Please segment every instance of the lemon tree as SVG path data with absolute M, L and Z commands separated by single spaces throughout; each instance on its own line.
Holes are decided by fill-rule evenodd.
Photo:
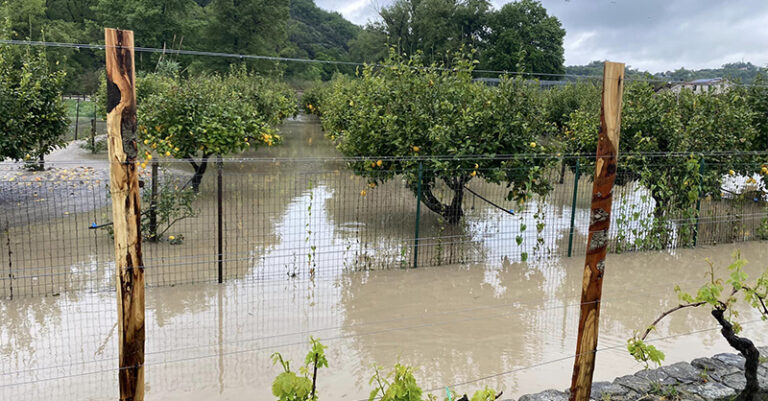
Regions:
M 224 75 L 211 75 L 192 77 L 188 79 L 156 77 L 143 80 L 150 88 L 144 98 L 140 96 L 138 109 L 139 135 L 145 149 L 144 161 L 160 156 L 187 160 L 195 170 L 190 184 L 194 190 L 198 191 L 210 157 L 214 155 L 226 155 L 261 146 L 273 146 L 282 142 L 276 127 L 282 120 L 296 113 L 296 102 L 292 92 L 284 86 L 254 75 L 242 69 L 235 69 Z
M 619 170 L 616 183 L 622 185 L 636 182 L 646 189 L 654 201 L 652 234 L 644 238 L 652 241 L 651 247 L 662 247 L 666 246 L 669 218 L 694 218 L 696 200 L 707 196 L 717 199 L 722 196 L 724 179 L 729 176 L 752 174 L 756 161 L 739 153 L 750 150 L 758 134 L 752 119 L 754 113 L 745 98 L 737 91 L 697 94 L 687 90 L 677 93 L 670 91 L 657 91 L 648 83 L 639 82 L 627 85 L 624 93 L 622 113 Z M 564 128 L 563 141 L 568 152 L 583 154 L 595 153 L 600 122 L 599 112 L 594 104 L 588 104 L 572 112 Z M 586 156 L 579 159 L 583 173 L 590 175 L 594 172 L 595 157 Z M 692 226 L 683 226 L 682 240 L 690 242 L 693 233 Z
M 68 129 L 69 122 L 66 113 L 66 109 L 61 99 L 65 74 L 61 71 L 54 71 L 49 65 L 44 52 L 37 53 L 29 49 L 12 49 L 7 46 L 0 46 L 0 122 L 0 160 L 5 158 L 31 160 L 35 160 L 33 167 L 42 169 L 45 155 L 65 144 L 64 137 Z
M 313 108 L 319 114 L 326 134 L 344 155 L 356 158 L 350 165 L 354 172 L 369 179 L 368 189 L 363 188 L 362 195 L 379 184 L 397 176 L 404 178 L 407 187 L 417 192 L 419 164 L 422 171 L 421 188 L 423 204 L 452 224 L 458 223 L 464 214 L 462 206 L 465 186 L 471 179 L 481 178 L 489 182 L 509 184 L 509 199 L 522 199 L 534 193 L 546 193 L 550 187 L 544 177 L 544 170 L 551 160 L 541 139 L 553 129 L 543 116 L 543 101 L 537 86 L 519 79 L 503 78 L 498 88 L 472 81 L 472 69 L 475 63 L 471 58 L 458 55 L 449 69 L 434 65 L 424 66 L 418 54 L 406 59 L 391 52 L 385 68 L 370 66 L 363 68 L 356 77 L 340 77 L 333 81 Z M 441 197 L 437 190 L 438 185 L 445 186 L 447 195 Z M 494 157 L 513 154 L 521 157 Z

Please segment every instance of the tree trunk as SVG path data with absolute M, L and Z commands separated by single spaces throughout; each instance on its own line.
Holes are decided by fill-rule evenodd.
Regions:
M 565 158 L 561 162 L 560 170 L 559 175 L 559 184 L 563 184 L 564 182 L 564 176 L 566 168 Z
M 208 156 L 210 155 L 205 155 L 199 164 L 193 161 L 190 162 L 194 169 L 194 174 L 190 181 L 195 194 L 198 194 L 203 177 L 207 169 L 208 163 Z
M 745 377 L 747 382 L 745 388 L 737 399 L 744 401 L 752 401 L 759 390 L 759 383 L 757 374 L 760 354 L 752 341 L 746 338 L 736 336 L 732 324 L 724 318 L 724 310 L 718 309 L 713 309 L 711 313 L 722 327 L 721 332 L 723 336 L 733 348 L 737 350 L 746 358 L 745 369 Z
M 432 183 L 422 183 L 422 202 L 427 208 L 445 218 L 448 223 L 452 225 L 458 224 L 463 216 L 463 204 L 464 186 L 471 178 L 467 176 L 443 180 L 453 192 L 452 200 L 450 204 L 444 204 L 432 193 Z
M 39 153 L 38 156 L 38 160 L 35 164 L 31 169 L 31 170 L 38 171 L 44 171 L 45 169 L 44 153 Z

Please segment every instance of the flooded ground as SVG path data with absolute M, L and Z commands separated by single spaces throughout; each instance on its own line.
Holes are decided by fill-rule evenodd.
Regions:
M 492 386 L 513 397 L 547 388 L 568 387 L 577 327 L 582 257 L 523 264 L 482 264 L 384 271 L 348 272 L 332 279 L 271 281 L 233 280 L 222 285 L 202 284 L 147 289 L 147 400 L 223 400 L 270 399 L 270 383 L 279 370 L 268 360 L 271 353 L 280 350 L 297 367 L 306 352 L 310 334 L 328 346 L 329 369 L 320 370 L 319 390 L 323 400 L 366 400 L 374 364 L 389 367 L 398 361 L 418 366 L 415 374 L 424 388 L 440 393 L 445 386 L 467 382 L 472 384 L 455 386 L 458 391 L 469 391 L 480 386 Z M 96 400 L 116 398 L 117 385 L 114 297 L 110 292 L 81 292 L 52 297 L 24 298 L 0 303 L 0 344 L 0 398 L 17 400 L 61 399 Z M 672 289 L 676 283 L 690 290 L 705 280 L 706 256 L 724 270 L 736 248 L 750 261 L 749 272 L 765 268 L 768 251 L 765 243 L 753 242 L 738 246 L 724 245 L 689 250 L 608 256 L 596 380 L 605 380 L 641 369 L 626 353 L 625 340 L 651 322 L 660 312 L 678 304 Z M 730 350 L 706 309 L 675 314 L 659 327 L 652 343 L 667 353 L 667 364 Z M 768 344 L 768 329 L 746 310 L 740 318 L 745 334 L 760 344 Z
M 147 281 L 147 398 L 161 400 L 270 399 L 270 383 L 279 370 L 268 360 L 271 352 L 282 351 L 297 368 L 306 352 L 310 334 L 327 344 L 330 367 L 319 374 L 321 400 L 366 399 L 374 364 L 389 368 L 397 361 L 418 366 L 417 377 L 424 388 L 443 393 L 447 384 L 466 392 L 488 384 L 510 396 L 568 386 L 575 344 L 591 182 L 581 179 L 574 198 L 574 181 L 569 172 L 548 198 L 531 201 L 523 209 L 505 200 L 506 188 L 473 180 L 469 187 L 505 208 L 516 208 L 513 216 L 467 194 L 464 221 L 456 226 L 446 225 L 423 207 L 417 220 L 415 197 L 398 178 L 372 189 L 346 168 L 315 122 L 302 119 L 285 124 L 283 146 L 246 154 L 243 161 L 226 161 L 223 166 L 223 284 L 218 285 L 216 168 L 212 163 L 194 202 L 195 216 L 178 221 L 158 241 L 143 243 Z M 0 333 L 0 399 L 112 400 L 117 394 L 114 273 L 105 159 L 73 145 L 49 157 L 50 170 L 32 174 L 13 167 L 0 169 Z M 712 246 L 707 245 L 752 239 L 766 209 L 758 203 L 739 206 L 703 201 L 699 248 L 609 255 L 596 380 L 609 379 L 641 368 L 625 353 L 625 340 L 675 303 L 674 284 L 692 288 L 703 281 L 707 256 L 724 268 L 734 250 L 741 249 L 752 272 L 765 267 L 768 247 L 760 241 Z M 675 315 L 659 328 L 657 345 L 667 352 L 670 363 L 729 349 L 706 310 Z M 633 250 L 633 240 L 644 236 L 643 219 L 651 213 L 651 203 L 640 204 L 645 189 L 630 185 L 617 188 L 615 219 L 638 221 L 614 227 L 613 235 L 624 234 L 624 250 Z M 184 162 L 164 162 L 160 178 L 181 187 L 191 168 Z M 744 313 L 745 333 L 761 344 L 768 343 L 765 324 Z M 413 270 L 416 220 L 420 223 L 418 268 Z M 569 237 L 571 220 L 575 228 L 572 242 Z M 574 258 L 565 257 L 570 242 Z
M 284 145 L 243 154 L 242 158 L 222 163 L 222 216 L 218 219 L 217 168 L 212 160 L 196 198 L 190 205 L 193 215 L 174 220 L 172 228 L 160 227 L 160 241 L 143 243 L 144 262 L 148 269 L 147 284 L 156 286 L 217 281 L 218 275 L 218 224 L 223 224 L 223 279 L 253 278 L 261 280 L 291 276 L 335 278 L 344 271 L 433 266 L 462 263 L 507 263 L 585 253 L 591 183 L 583 177 L 576 186 L 573 175 L 566 171 L 562 184 L 557 183 L 558 169 L 551 171 L 555 189 L 543 199 L 537 197 L 522 206 L 506 199 L 508 188 L 474 179 L 467 186 L 494 205 L 471 193 L 465 193 L 463 221 L 456 225 L 447 224 L 424 206 L 418 216 L 415 196 L 398 176 L 373 188 L 349 170 L 314 119 L 302 117 L 283 126 Z M 109 233 L 111 216 L 105 153 L 94 155 L 74 144 L 48 157 L 46 172 L 27 172 L 14 165 L 0 165 L 0 298 L 62 294 L 67 291 L 111 289 L 112 241 Z M 669 218 L 669 239 L 651 235 L 654 203 L 645 189 L 634 183 L 616 188 L 610 248 L 612 252 L 677 247 L 679 227 L 686 224 L 690 233 L 697 222 L 690 218 Z M 702 199 L 697 244 L 707 245 L 756 239 L 768 212 L 763 202 L 712 201 Z M 172 188 L 162 199 L 176 198 L 192 172 L 188 162 L 162 160 L 158 180 Z M 148 167 L 142 173 L 145 191 L 152 185 Z M 451 195 L 439 185 L 435 192 L 447 202 Z

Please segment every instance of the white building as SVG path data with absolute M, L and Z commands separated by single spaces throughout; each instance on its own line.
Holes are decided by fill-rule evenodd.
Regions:
M 670 90 L 675 93 L 679 93 L 683 89 L 688 89 L 692 91 L 696 94 L 700 94 L 705 92 L 716 91 L 713 93 L 721 93 L 731 86 L 731 83 L 727 80 L 723 78 L 711 78 L 709 79 L 700 79 L 688 82 L 678 83 L 671 84 Z

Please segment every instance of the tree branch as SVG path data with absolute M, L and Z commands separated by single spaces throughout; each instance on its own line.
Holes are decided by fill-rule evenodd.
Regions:
M 658 323 L 664 318 L 670 314 L 677 311 L 685 308 L 694 307 L 698 307 L 707 303 L 702 301 L 703 302 L 699 302 L 687 304 L 681 304 L 663 313 L 649 326 L 639 340 L 645 340 L 649 334 Z

